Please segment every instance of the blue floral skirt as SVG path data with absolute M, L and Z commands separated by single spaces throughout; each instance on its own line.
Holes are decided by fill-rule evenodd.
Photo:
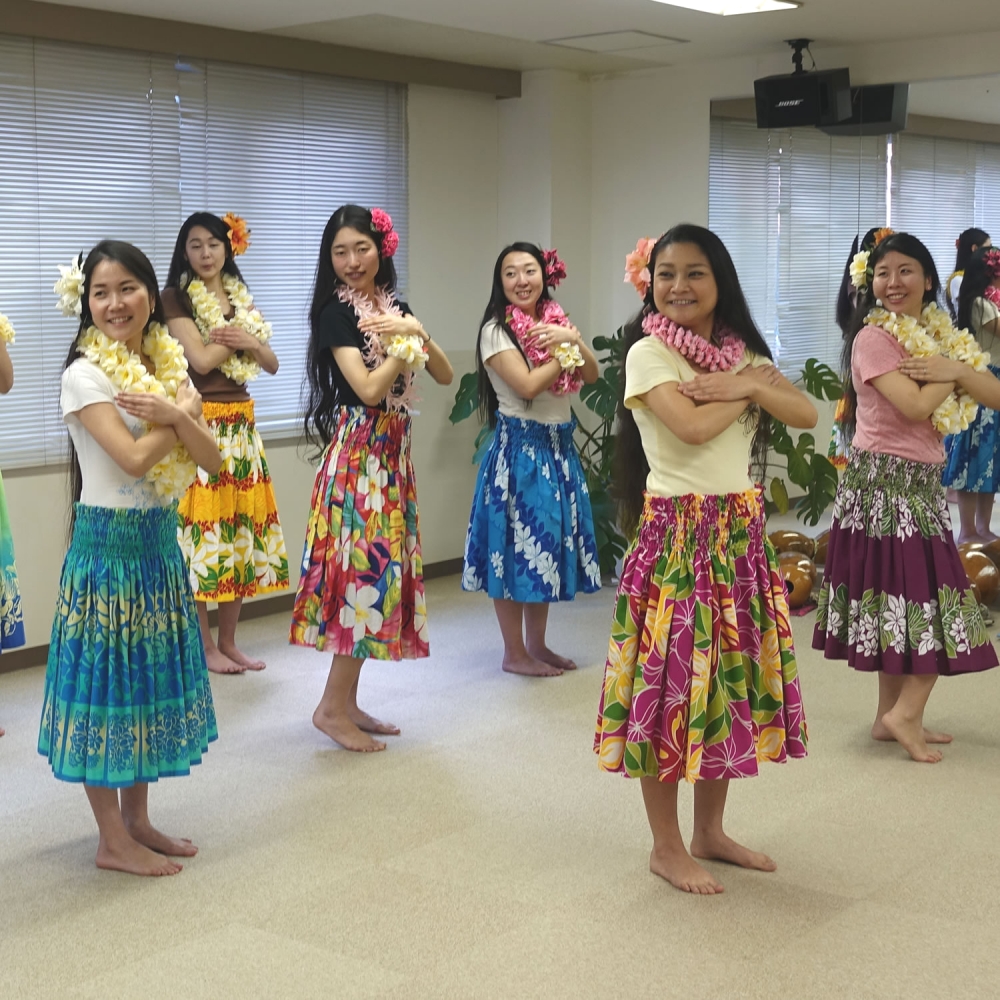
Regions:
M 0 651 L 25 645 L 25 635 L 21 607 L 21 600 L 16 571 L 13 541 L 8 518 L 2 477 L 0 477 Z
M 73 536 L 63 566 L 49 652 L 38 751 L 47 757 L 57 778 L 93 786 L 117 788 L 188 773 L 218 734 L 195 600 L 177 538 L 176 506 L 138 510 L 77 505 Z
M 980 493 L 996 493 L 1000 487 L 1000 415 L 997 411 L 981 405 L 974 420 L 967 429 L 946 439 L 947 458 L 941 480 L 945 487 L 965 492 Z M 990 365 L 989 370 L 1000 378 L 1000 366 Z
M 588 487 L 573 439 L 575 423 L 547 424 L 498 414 L 496 430 L 489 450 L 479 470 L 466 542 L 462 586 L 466 591 L 484 591 L 492 598 L 534 603 L 571 600 L 578 591 L 593 593 L 602 586 Z

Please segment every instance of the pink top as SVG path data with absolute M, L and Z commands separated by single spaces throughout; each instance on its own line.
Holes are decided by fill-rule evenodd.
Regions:
M 873 452 L 894 455 L 910 460 L 932 464 L 944 462 L 945 454 L 941 436 L 934 428 L 929 418 L 918 421 L 909 419 L 871 384 L 872 380 L 896 369 L 909 354 L 896 338 L 880 327 L 866 326 L 857 334 L 852 351 L 852 376 L 857 395 L 856 429 L 853 441 L 855 447 Z

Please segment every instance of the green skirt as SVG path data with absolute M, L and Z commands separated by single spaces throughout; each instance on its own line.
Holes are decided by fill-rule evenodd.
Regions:
M 73 536 L 63 566 L 49 652 L 38 751 L 47 757 L 57 779 L 116 789 L 189 772 L 218 734 L 196 606 L 176 534 L 176 507 L 137 509 L 106 508 L 77 504 Z

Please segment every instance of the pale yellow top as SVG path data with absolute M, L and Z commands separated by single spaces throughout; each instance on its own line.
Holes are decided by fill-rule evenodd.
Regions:
M 630 348 L 625 362 L 625 406 L 633 412 L 649 467 L 646 488 L 652 495 L 668 497 L 690 494 L 713 495 L 744 492 L 754 487 L 749 472 L 750 451 L 756 422 L 738 419 L 712 440 L 700 445 L 691 445 L 682 441 L 660 421 L 639 397 L 662 383 L 691 381 L 697 374 L 682 355 L 647 335 Z M 770 359 L 747 353 L 736 371 L 750 363 L 756 366 L 771 364 Z

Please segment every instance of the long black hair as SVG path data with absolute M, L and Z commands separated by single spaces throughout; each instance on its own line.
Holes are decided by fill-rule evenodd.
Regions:
M 225 259 L 221 273 L 229 274 L 241 282 L 247 284 L 235 261 L 232 244 L 228 234 L 229 226 L 220 217 L 208 212 L 196 212 L 189 216 L 182 225 L 177 237 L 164 287 L 175 289 L 183 304 L 190 308 L 190 302 L 185 288 L 196 275 L 186 256 L 186 243 L 192 228 L 199 226 L 205 229 L 225 246 Z
M 972 307 L 976 299 L 984 297 L 985 291 L 993 282 L 993 275 L 987 265 L 987 256 L 988 251 L 999 252 L 990 247 L 979 247 L 969 258 L 966 263 L 965 272 L 960 289 L 956 323 L 960 328 L 972 329 Z
M 658 239 L 650 253 L 649 272 L 654 275 L 658 257 L 668 245 L 684 243 L 696 245 L 707 259 L 717 285 L 718 299 L 714 314 L 715 331 L 726 328 L 742 341 L 751 352 L 773 360 L 772 353 L 754 321 L 740 284 L 731 256 L 719 237 L 706 228 L 691 224 L 679 224 Z M 618 507 L 619 524 L 629 536 L 639 523 L 643 505 L 643 494 L 649 469 L 638 428 L 631 411 L 625 407 L 625 381 L 623 368 L 619 394 L 614 464 L 614 492 Z M 751 472 L 756 481 L 762 481 L 765 475 L 770 436 L 770 417 L 761 410 L 748 418 L 757 421 L 751 448 Z M 642 322 L 646 315 L 655 311 L 652 279 L 639 312 L 629 320 L 624 329 L 623 357 L 643 337 Z
M 973 227 L 962 232 L 956 242 L 956 259 L 954 269 L 945 286 L 945 295 L 948 306 L 952 313 L 953 317 L 957 320 L 959 304 L 951 300 L 951 287 L 952 279 L 966 270 L 973 254 L 977 250 L 990 240 L 990 235 L 980 228 Z
M 503 288 L 503 262 L 509 254 L 519 252 L 531 255 L 537 262 L 543 278 L 543 287 L 538 303 L 547 301 L 551 298 L 545 277 L 546 267 L 542 250 L 536 244 L 520 241 L 506 246 L 497 257 L 494 268 L 490 298 L 484 311 L 477 338 L 476 351 L 476 365 L 480 420 L 487 423 L 492 429 L 496 426 L 499 401 L 482 358 L 481 345 L 483 328 L 490 322 L 495 322 L 504 330 L 515 347 L 527 363 L 527 358 L 515 334 L 507 322 L 506 311 L 510 303 Z
M 835 320 L 843 335 L 847 336 L 856 305 L 856 292 L 851 280 L 850 269 L 856 254 L 860 251 L 871 251 L 876 244 L 876 237 L 885 238 L 893 232 L 890 228 L 874 227 L 867 231 L 861 240 L 856 236 L 852 244 L 851 250 L 846 262 L 835 306 Z
M 91 280 L 96 266 L 105 260 L 119 264 L 142 284 L 153 297 L 153 306 L 146 328 L 153 322 L 163 324 L 165 321 L 156 274 L 152 264 L 143 252 L 131 244 L 121 241 L 105 240 L 98 243 L 88 254 L 82 266 L 84 281 L 82 290 L 80 323 L 64 364 L 64 371 L 80 357 L 76 349 L 81 336 L 94 322 L 89 301 Z M 82 473 L 71 437 L 69 443 L 71 505 L 69 526 L 71 533 L 75 518 L 75 506 L 82 494 Z
M 848 439 L 852 438 L 856 425 L 857 390 L 853 383 L 852 368 L 852 358 L 854 343 L 859 332 L 864 327 L 867 314 L 877 304 L 872 280 L 867 287 L 860 289 L 854 314 L 844 340 L 841 361 L 847 408 L 843 426 Z M 940 280 L 934 260 L 926 246 L 916 237 L 907 233 L 895 233 L 879 243 L 871 253 L 868 264 L 873 273 L 881 260 L 890 252 L 897 252 L 916 261 L 922 269 L 925 279 L 930 278 L 931 288 L 925 291 L 923 297 L 924 304 L 938 302 L 941 289 Z
M 310 336 L 307 352 L 306 379 L 303 388 L 305 410 L 304 431 L 307 444 L 321 452 L 331 439 L 336 420 L 338 404 L 334 377 L 335 363 L 330 349 L 319 345 L 319 316 L 334 297 L 338 286 L 345 284 L 337 276 L 333 266 L 332 246 L 340 229 L 349 228 L 371 237 L 381 258 L 374 284 L 388 292 L 395 293 L 397 277 L 392 258 L 383 254 L 384 234 L 375 230 L 371 211 L 355 204 L 347 204 L 337 209 L 328 220 L 322 235 L 309 314 Z

